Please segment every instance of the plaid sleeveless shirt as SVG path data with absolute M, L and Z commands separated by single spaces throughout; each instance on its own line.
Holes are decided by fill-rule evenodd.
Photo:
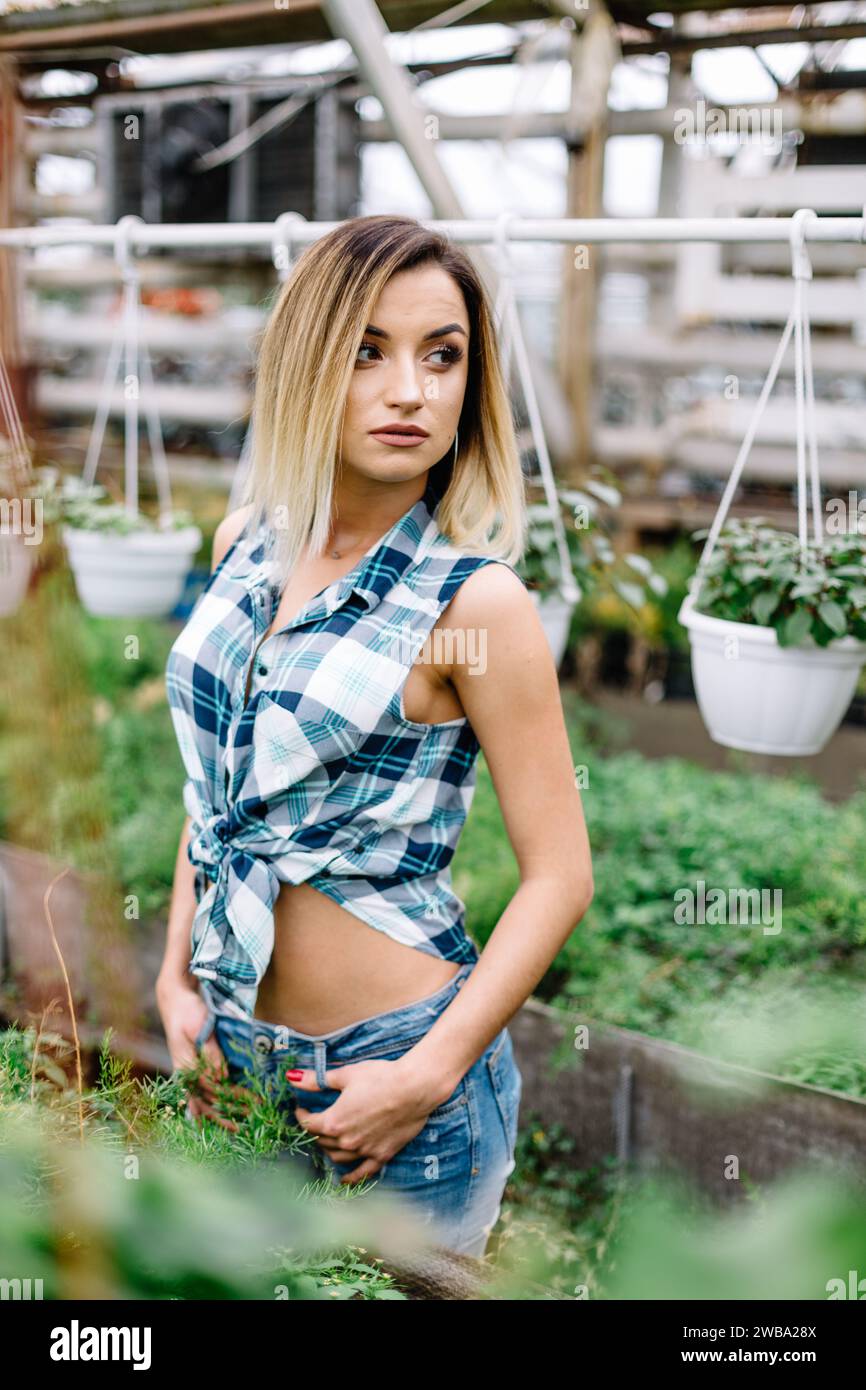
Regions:
M 508 563 L 495 557 L 464 555 L 440 532 L 436 519 L 438 494 L 431 478 L 424 494 L 365 554 L 354 569 L 310 599 L 291 621 L 256 649 L 280 602 L 269 549 L 274 537 L 265 523 L 248 535 L 249 522 L 213 572 L 168 655 L 165 688 L 186 777 L 182 798 L 191 821 L 188 857 L 196 869 L 190 969 L 212 1007 L 245 1019 L 253 1016 L 258 986 L 272 955 L 275 928 L 273 909 L 281 883 L 309 883 L 366 924 L 419 951 L 462 963 L 479 957 L 464 927 L 465 906 L 451 886 L 450 863 L 474 793 L 478 741 L 466 716 L 428 725 L 406 718 L 402 694 L 411 669 L 435 623 L 466 577 L 487 563 Z M 483 669 L 483 631 L 474 652 L 460 656 Z

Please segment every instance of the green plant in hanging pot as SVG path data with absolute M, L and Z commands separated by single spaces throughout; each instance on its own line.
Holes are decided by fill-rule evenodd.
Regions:
M 806 292 L 812 272 L 805 244 L 805 223 L 817 217 L 813 209 L 797 209 L 790 226 L 794 295 L 788 318 L 707 539 L 695 576 L 678 615 L 690 638 L 693 676 L 699 708 L 712 739 L 721 744 L 746 751 L 786 756 L 812 755 L 822 750 L 839 725 L 854 694 L 866 656 L 866 545 L 857 530 L 827 535 L 823 519 Z M 779 530 L 763 519 L 724 523 L 792 332 L 795 346 L 797 536 Z
M 680 615 L 690 633 L 696 691 L 702 714 L 715 742 L 749 751 L 791 756 L 818 753 L 837 729 L 853 697 L 866 654 L 866 537 L 852 531 L 805 543 L 760 517 L 746 521 L 732 521 L 719 533 L 717 543 L 702 572 L 701 585 L 686 598 Z
M 829 537 L 820 544 L 808 543 L 802 552 L 796 535 L 776 529 L 767 519 L 758 518 L 748 521 L 731 521 L 722 533 L 716 551 L 706 567 L 699 605 L 700 611 L 736 622 L 772 627 L 781 647 L 797 646 L 811 638 L 821 648 L 846 635 L 866 641 L 866 538 L 855 531 Z
M 44 521 L 58 524 L 75 579 L 77 593 L 84 607 L 94 616 L 155 617 L 170 615 L 182 595 L 186 574 L 201 543 L 201 534 L 188 511 L 171 511 L 156 519 L 113 500 L 100 484 L 88 484 L 77 477 L 62 474 L 54 467 L 37 468 L 32 493 L 41 500 Z
M 517 567 L 536 603 L 557 667 L 564 655 L 575 607 L 585 599 L 602 591 L 617 595 L 631 609 L 638 612 L 647 601 L 647 588 L 657 594 L 665 593 L 666 583 L 644 556 L 633 554 L 617 555 L 603 519 L 604 510 L 619 507 L 622 495 L 612 483 L 591 476 L 582 488 L 556 487 L 556 496 L 577 593 L 570 597 L 563 592 L 562 565 L 551 508 L 547 502 L 531 502 L 527 508 L 528 522 L 527 545 Z
M 61 474 L 57 468 L 43 467 L 35 471 L 37 481 L 32 493 L 43 500 L 45 519 L 84 531 L 123 536 L 141 532 L 149 534 L 163 534 L 184 529 L 194 525 L 191 512 L 178 510 L 172 511 L 166 518 L 155 520 L 140 511 L 130 512 L 124 504 L 112 500 L 106 488 L 98 484 L 86 484 L 79 477 Z

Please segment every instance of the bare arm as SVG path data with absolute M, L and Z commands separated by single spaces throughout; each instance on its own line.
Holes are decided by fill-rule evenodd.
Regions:
M 447 609 L 446 630 L 479 639 L 459 646 L 465 662 L 436 666 L 440 680 L 449 681 L 457 692 L 486 757 L 520 873 L 520 883 L 462 989 L 437 1018 L 421 1040 L 396 1060 L 368 1060 L 329 1070 L 324 1080 L 343 1092 L 335 1103 L 318 1114 L 295 1105 L 296 1118 L 340 1162 L 359 1162 L 340 1182 L 348 1186 L 373 1175 L 421 1129 L 432 1109 L 445 1102 L 474 1063 L 522 1005 L 590 904 L 593 892 L 590 850 L 553 660 L 533 599 L 515 574 L 502 565 L 488 565 L 464 580 Z M 318 1089 L 314 1072 L 304 1070 L 297 1084 L 305 1089 Z
M 556 672 L 541 622 L 529 593 L 506 567 L 491 564 L 476 572 L 460 587 L 447 612 L 450 630 L 476 629 L 479 640 L 464 647 L 475 655 L 474 666 L 455 663 L 449 674 L 485 755 L 520 872 L 520 885 L 500 918 L 466 984 L 421 1041 L 402 1059 L 438 1105 L 448 1098 L 464 1074 L 525 1001 L 591 903 L 593 888 L 590 848 L 562 708 Z
M 172 896 L 169 911 L 164 956 L 157 982 L 157 992 L 163 983 L 180 983 L 192 986 L 193 982 L 187 972 L 191 954 L 190 943 L 190 931 L 196 908 L 195 889 L 195 867 L 189 860 L 187 853 L 191 817 L 186 816 L 181 833 L 174 872 Z

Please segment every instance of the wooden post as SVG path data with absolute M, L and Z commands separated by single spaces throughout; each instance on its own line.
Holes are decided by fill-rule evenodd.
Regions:
M 593 9 L 580 34 L 572 38 L 572 81 L 569 126 L 573 132 L 586 131 L 579 143 L 573 133 L 568 144 L 567 200 L 566 217 L 598 217 L 602 211 L 603 162 L 607 127 L 607 89 L 617 47 L 614 27 L 606 10 L 600 6 Z M 590 246 L 568 246 L 564 248 L 559 364 L 562 384 L 571 408 L 574 440 L 567 472 L 570 481 L 579 481 L 592 463 L 593 375 L 598 263 L 598 248 Z
M 585 475 L 592 461 L 593 344 L 597 294 L 597 264 L 598 248 L 593 246 L 566 246 L 564 250 L 560 361 L 563 386 L 569 403 L 573 425 L 573 445 L 568 468 L 569 480 L 576 481 Z M 569 147 L 568 157 L 566 218 L 599 216 L 601 210 L 598 194 L 605 138 L 597 123 L 589 131 L 582 145 Z
M 20 172 L 19 162 L 23 157 L 24 131 L 17 93 L 17 73 L 15 61 L 0 55 L 0 226 L 9 228 L 15 224 L 15 190 Z M 0 352 L 6 365 L 13 393 L 22 419 L 27 417 L 27 409 L 23 349 L 19 329 L 19 289 L 18 252 L 4 247 L 0 252 Z

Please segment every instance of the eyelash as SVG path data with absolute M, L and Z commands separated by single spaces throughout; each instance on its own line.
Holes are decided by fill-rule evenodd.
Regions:
M 446 363 L 438 365 L 452 366 L 463 358 L 463 353 L 462 349 L 454 345 L 448 344 L 443 344 L 432 351 L 444 353 L 448 355 L 448 359 Z M 371 349 L 379 353 L 379 349 L 376 344 L 369 341 L 363 341 L 359 349 L 359 354 L 365 349 Z

